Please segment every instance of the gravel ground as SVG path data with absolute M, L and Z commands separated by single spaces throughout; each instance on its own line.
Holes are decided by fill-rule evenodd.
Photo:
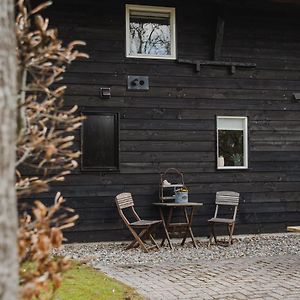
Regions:
M 174 263 L 179 264 L 183 264 L 192 262 L 224 259 L 246 257 L 260 257 L 280 255 L 293 254 L 300 255 L 300 234 L 288 233 L 283 234 L 268 234 L 237 236 L 235 242 L 232 246 L 228 247 L 213 245 L 209 248 L 207 246 L 207 239 L 201 238 L 197 238 L 198 249 L 194 248 L 191 243 L 187 243 L 183 246 L 180 245 L 180 240 L 172 240 L 175 249 L 171 250 L 166 245 L 158 251 L 145 253 L 138 249 L 124 250 L 128 242 L 106 242 L 92 243 L 66 244 L 58 251 L 55 254 L 67 256 L 77 260 L 83 261 L 94 267 L 98 268 L 102 266 L 115 265 L 151 265 L 170 264 Z

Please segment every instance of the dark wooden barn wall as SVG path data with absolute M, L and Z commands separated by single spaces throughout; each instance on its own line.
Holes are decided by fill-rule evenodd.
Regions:
M 200 73 L 195 73 L 193 66 L 170 61 L 125 58 L 125 1 L 61 1 L 57 0 L 50 13 L 52 17 L 52 24 L 58 25 L 61 38 L 66 40 L 81 39 L 87 42 L 86 52 L 90 54 L 90 60 L 74 63 L 63 81 L 69 85 L 65 104 L 120 113 L 120 173 L 82 172 L 78 170 L 63 183 L 53 186 L 52 192 L 60 190 L 80 216 L 77 226 L 67 235 L 72 240 L 88 241 L 95 240 L 111 240 L 127 238 L 128 234 L 118 217 L 113 198 L 117 193 L 125 191 L 132 192 L 139 212 L 144 218 L 156 218 L 159 214 L 150 204 L 158 199 L 159 173 L 169 167 L 176 167 L 183 171 L 190 191 L 190 200 L 203 202 L 204 206 L 198 212 L 194 222 L 195 234 L 202 236 L 207 234 L 207 218 L 212 215 L 215 192 L 219 190 L 234 190 L 241 193 L 242 199 L 238 215 L 237 233 L 250 233 L 284 231 L 287 224 L 300 223 L 300 104 L 293 101 L 293 92 L 300 92 L 300 19 L 297 13 L 292 16 L 285 10 L 235 9 L 231 7 L 226 11 L 224 40 L 222 59 L 256 63 L 258 68 L 238 70 L 234 75 L 229 75 L 228 70 L 221 67 L 203 67 Z M 177 7 L 177 38 L 179 58 L 209 59 L 211 55 L 216 16 L 216 7 L 196 1 L 144 1 L 130 1 L 130 3 L 173 6 Z M 249 169 L 242 171 L 216 171 L 215 115 L 249 116 Z M 127 75 L 148 75 L 150 80 L 150 90 L 146 92 L 131 92 L 126 90 Z M 98 96 L 100 87 L 111 87 L 112 95 L 111 100 L 101 100 Z M 45 200 L 51 201 L 49 195 L 44 195 Z M 77 141 L 79 147 L 80 136 Z

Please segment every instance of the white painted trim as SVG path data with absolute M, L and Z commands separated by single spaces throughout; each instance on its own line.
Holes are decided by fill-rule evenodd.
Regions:
M 126 39 L 126 58 L 136 58 L 159 59 L 164 59 L 175 60 L 177 56 L 176 49 L 176 9 L 173 7 L 150 6 L 142 5 L 138 5 L 126 4 L 125 14 L 126 34 L 125 41 Z M 159 56 L 140 54 L 130 55 L 130 47 L 129 34 L 130 14 L 130 10 L 140 11 L 147 12 L 157 12 L 170 13 L 170 17 L 171 49 L 171 55 Z
M 225 166 L 223 167 L 218 167 L 218 170 L 228 170 L 233 169 L 231 170 L 242 169 L 248 169 L 248 166 Z
M 217 163 L 217 168 L 218 170 L 235 169 L 248 169 L 248 117 L 240 116 L 217 116 L 216 121 L 217 144 L 217 157 L 216 155 Z M 219 142 L 218 129 L 219 131 L 218 124 L 218 120 L 221 119 L 240 119 L 244 121 L 243 128 L 243 138 L 244 158 L 244 165 L 242 166 L 227 166 L 221 167 L 218 165 L 219 151 Z M 231 130 L 235 130 L 237 129 L 233 129 Z

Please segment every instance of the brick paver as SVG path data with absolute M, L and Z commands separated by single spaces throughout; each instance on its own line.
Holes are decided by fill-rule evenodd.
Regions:
M 255 300 L 264 299 L 271 299 L 300 300 L 300 257 L 295 255 L 284 255 L 273 257 L 247 258 L 213 261 L 198 261 L 192 264 L 188 264 L 148 265 L 115 266 L 101 267 L 102 271 L 115 278 L 129 285 L 134 287 L 147 299 L 159 300 L 186 299 L 251 299 Z

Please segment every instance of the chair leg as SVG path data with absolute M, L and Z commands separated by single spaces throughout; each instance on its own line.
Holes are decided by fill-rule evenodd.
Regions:
M 159 248 L 159 246 L 151 234 L 150 233 L 149 237 L 154 245 L 155 245 L 158 250 Z
M 139 237 L 143 240 L 144 244 L 147 244 L 146 241 L 148 239 L 152 242 L 152 246 L 149 245 L 148 248 L 148 250 L 155 248 L 157 248 L 159 251 L 159 247 L 151 233 L 153 230 L 155 226 L 156 225 L 151 225 L 153 226 L 148 227 L 142 237 Z
M 234 240 L 233 235 L 235 227 L 235 223 L 232 224 L 231 233 L 232 238 L 231 241 L 232 245 Z
M 144 237 L 146 233 L 142 231 L 143 232 L 140 232 L 139 236 L 143 243 L 144 243 L 145 247 L 146 247 L 145 239 Z M 137 248 L 139 247 L 139 243 L 137 241 L 133 241 L 133 245 L 134 244 L 132 248 Z
M 212 245 L 211 244 L 212 239 L 214 238 L 215 243 L 217 244 L 217 237 L 216 237 L 214 225 L 216 224 L 212 223 L 211 224 L 211 234 L 210 234 L 208 246 Z
M 151 231 L 154 229 L 151 227 L 144 229 L 138 234 L 138 236 L 143 244 L 144 245 L 143 249 L 147 249 L 147 253 L 148 251 L 148 250 L 145 245 L 145 239 L 149 238 L 153 244 L 158 250 L 159 248 L 159 246 L 151 234 Z M 131 244 L 126 247 L 127 251 L 129 249 L 138 247 L 138 246 L 142 244 L 136 239 L 137 240 L 132 241 Z
M 208 247 L 210 247 L 213 236 L 212 232 L 209 237 Z
M 214 240 L 216 244 L 218 243 L 217 238 L 215 231 L 215 223 L 212 223 L 212 232 L 214 239 Z
M 139 246 L 139 244 L 137 240 L 136 239 L 132 241 L 126 248 L 126 250 L 133 248 L 135 248 Z M 142 238 L 145 232 L 143 231 L 145 230 L 141 231 L 138 235 L 141 240 L 142 240 Z
M 235 224 L 236 223 L 231 223 L 233 224 L 228 224 L 229 239 L 228 244 L 229 245 L 233 244 L 233 235 Z
M 155 240 L 152 234 L 151 233 L 154 229 L 156 225 L 153 225 L 149 227 L 146 234 L 145 238 L 149 238 L 153 245 L 158 249 L 159 249 L 159 246 Z
M 126 251 L 127 250 L 133 247 L 135 247 L 133 246 L 137 243 L 140 245 L 144 252 L 148 252 L 148 250 L 141 239 L 143 236 L 148 230 L 149 229 L 143 229 L 139 235 L 131 228 L 129 228 L 134 237 L 135 237 L 136 241 L 133 241 L 130 245 L 126 247 Z

